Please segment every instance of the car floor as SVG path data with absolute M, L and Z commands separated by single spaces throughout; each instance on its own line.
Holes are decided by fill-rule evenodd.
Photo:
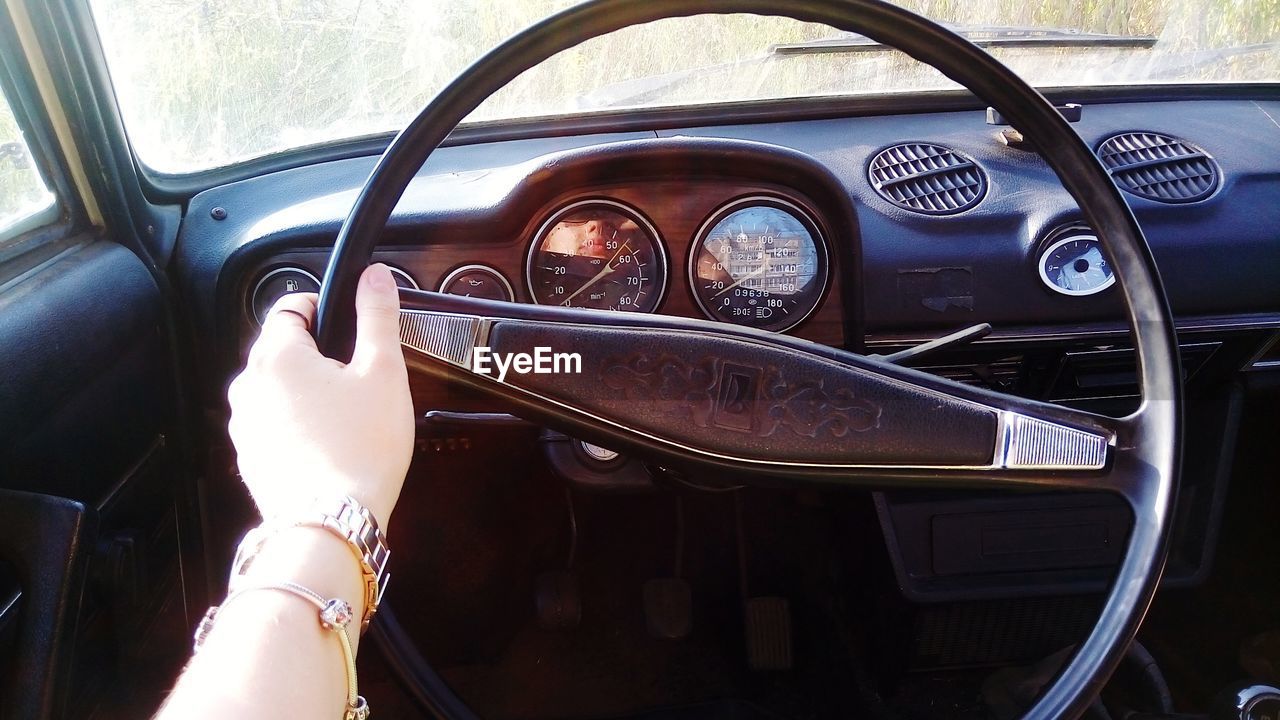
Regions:
M 792 670 L 754 671 L 748 667 L 743 615 L 743 594 L 738 569 L 734 499 L 730 495 L 682 494 L 685 531 L 682 576 L 690 582 L 693 600 L 692 632 L 683 639 L 656 639 L 647 629 L 642 587 L 648 580 L 674 576 L 677 538 L 675 494 L 612 497 L 578 496 L 574 499 L 579 535 L 573 572 L 581 582 L 581 622 L 573 628 L 547 629 L 530 617 L 498 654 L 482 661 L 449 665 L 442 673 L 456 692 L 486 718 L 545 717 L 616 717 L 647 708 L 682 706 L 734 699 L 753 703 L 754 710 L 789 717 L 825 717 L 849 711 L 850 693 L 842 689 L 848 676 L 845 648 L 816 598 L 830 597 L 830 548 L 837 546 L 828 514 L 804 506 L 793 494 L 751 493 L 743 506 L 748 574 L 746 591 L 754 597 L 781 594 L 784 588 L 805 588 L 804 592 L 790 592 L 796 664 Z M 523 601 L 533 608 L 532 592 Z
M 1211 572 L 1206 582 L 1198 588 L 1164 592 L 1158 595 L 1140 636 L 1164 669 L 1179 706 L 1197 708 L 1230 683 L 1251 679 L 1280 686 L 1280 523 L 1280 432 L 1277 428 L 1275 396 L 1259 398 L 1247 408 L 1225 505 L 1220 538 Z

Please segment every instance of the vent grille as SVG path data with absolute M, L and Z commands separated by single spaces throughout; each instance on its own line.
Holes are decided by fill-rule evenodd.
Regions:
M 893 146 L 882 151 L 872 160 L 869 169 L 869 180 L 880 195 L 897 206 L 919 213 L 934 215 L 950 215 L 965 211 L 977 205 L 986 193 L 988 183 L 985 173 L 973 160 L 947 147 L 923 143 L 907 143 Z
M 1007 393 L 1017 393 L 1023 367 L 1023 356 L 1016 355 L 979 363 L 921 366 L 917 369 L 962 383 Z
M 1131 193 L 1150 200 L 1167 203 L 1188 203 L 1206 199 L 1217 187 L 1221 177 L 1217 165 L 1204 151 L 1181 139 L 1150 132 L 1131 132 L 1112 136 L 1099 146 L 1098 155 L 1118 186 Z

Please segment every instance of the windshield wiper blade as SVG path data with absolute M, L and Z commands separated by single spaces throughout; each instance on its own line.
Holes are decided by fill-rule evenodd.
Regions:
M 1070 29 L 1011 26 L 968 26 L 950 28 L 969 41 L 981 47 L 1085 47 L 1152 48 L 1158 39 L 1149 35 L 1118 35 L 1086 32 Z M 769 52 L 778 55 L 802 55 L 807 54 L 876 52 L 885 49 L 885 45 L 859 34 L 847 33 L 840 36 L 809 42 L 772 45 Z
M 1280 50 L 1280 41 L 1265 42 L 1222 48 L 1208 49 L 1161 58 L 1160 67 L 1150 72 L 1152 79 L 1176 79 L 1223 61 L 1236 57 Z

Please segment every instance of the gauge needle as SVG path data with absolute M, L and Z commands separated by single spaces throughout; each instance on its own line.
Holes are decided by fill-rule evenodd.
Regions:
M 767 271 L 771 268 L 771 263 L 766 262 L 758 268 L 750 273 L 742 277 L 735 282 L 716 293 L 712 298 L 718 297 L 726 292 Z
M 628 244 L 629 240 L 624 242 L 615 254 L 598 274 L 582 285 L 578 290 L 573 293 L 562 302 L 562 305 L 568 306 L 571 301 L 580 294 L 592 286 L 604 277 L 614 271 L 613 263 L 621 254 Z

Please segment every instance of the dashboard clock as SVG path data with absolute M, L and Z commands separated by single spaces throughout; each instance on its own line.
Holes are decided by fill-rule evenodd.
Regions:
M 1076 229 L 1050 242 L 1040 255 L 1038 261 L 1039 275 L 1047 287 L 1056 292 L 1070 296 L 1084 296 L 1099 293 L 1114 284 L 1115 278 L 1110 263 L 1098 238 L 1089 232 Z

